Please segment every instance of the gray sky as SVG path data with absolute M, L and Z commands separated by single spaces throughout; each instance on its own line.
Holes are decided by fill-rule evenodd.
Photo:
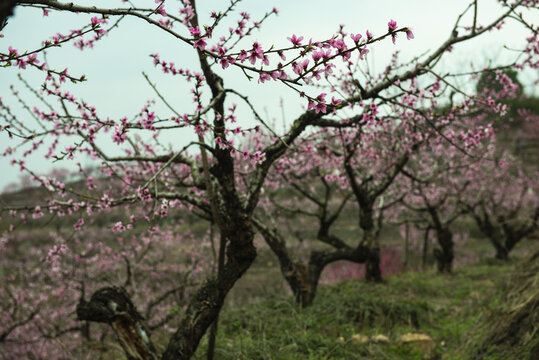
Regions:
M 265 49 L 270 45 L 289 46 L 287 38 L 293 34 L 320 40 L 331 36 L 342 23 L 348 33 L 364 33 L 368 28 L 375 36 L 386 32 L 389 19 L 395 19 L 399 26 L 410 26 L 416 37 L 410 42 L 400 35 L 395 46 L 388 40 L 374 45 L 368 57 L 369 65 L 376 70 L 384 69 L 393 51 L 400 50 L 403 59 L 437 48 L 448 36 L 456 18 L 469 2 L 464 0 L 397 0 L 375 1 L 365 0 L 299 1 L 281 0 L 267 1 L 245 0 L 236 7 L 251 13 L 253 19 L 257 19 L 274 6 L 279 10 L 279 16 L 271 18 L 243 44 L 248 48 L 253 41 L 260 41 Z M 149 54 L 159 52 L 162 59 L 174 61 L 176 65 L 196 69 L 195 53 L 185 44 L 137 19 L 126 19 L 117 30 L 90 50 L 80 51 L 69 44 L 49 51 L 48 63 L 60 70 L 69 66 L 69 73 L 75 75 L 85 74 L 89 80 L 83 84 L 69 87 L 75 95 L 96 106 L 101 116 L 115 118 L 130 117 L 140 110 L 148 98 L 156 98 L 140 72 L 145 71 L 177 108 L 187 107 L 186 113 L 191 111 L 189 86 L 153 67 Z M 6 53 L 8 46 L 13 46 L 21 52 L 39 47 L 41 41 L 58 32 L 64 33 L 88 23 L 91 15 L 54 12 L 43 18 L 41 10 L 19 7 L 0 38 L 0 50 Z M 484 67 L 490 57 L 498 61 L 511 59 L 511 55 L 503 46 L 518 48 L 523 46 L 523 31 L 513 23 L 509 23 L 500 31 L 496 31 L 459 46 L 439 65 L 444 68 L 463 69 L 473 62 L 478 69 Z M 295 95 L 277 83 L 258 84 L 254 81 L 250 82 L 237 69 L 223 72 L 226 87 L 233 87 L 249 95 L 261 113 L 281 121 L 280 97 L 284 102 L 286 120 L 291 120 L 299 114 L 304 104 Z M 19 117 L 29 116 L 20 110 L 16 100 L 10 93 L 9 84 L 18 84 L 16 67 L 0 68 L 0 95 Z M 479 0 L 478 24 L 486 24 L 499 15 L 501 9 L 496 0 Z M 0 158 L 3 174 L 0 178 L 0 191 L 8 184 L 18 181 L 20 174 L 18 168 L 9 166 L 9 158 Z M 199 1 L 198 5 L 202 23 L 206 23 L 211 10 L 223 10 L 229 1 Z M 26 161 L 38 172 L 47 173 L 51 168 L 70 164 L 47 164 L 40 155 Z M 32 69 L 20 72 L 33 86 L 39 87 L 44 75 Z M 122 5 L 120 1 L 103 0 L 79 2 L 101 6 Z M 0 152 L 9 144 L 6 133 L 0 133 Z M 146 7 L 155 6 L 154 0 L 134 1 Z M 462 24 L 471 24 L 471 18 L 465 18 Z M 535 24 L 539 21 L 536 17 L 529 20 Z M 33 98 L 28 105 L 37 104 Z

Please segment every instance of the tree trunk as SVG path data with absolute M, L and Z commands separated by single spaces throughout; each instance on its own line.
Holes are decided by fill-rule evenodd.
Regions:
M 0 30 L 2 30 L 5 26 L 7 24 L 7 20 L 9 16 L 13 15 L 13 11 L 17 3 L 17 0 L 4 0 L 0 2 Z
M 408 267 L 409 257 L 409 235 L 410 225 L 411 224 L 407 223 L 405 225 L 405 245 L 404 252 L 403 267 L 406 269 Z
M 185 315 L 177 330 L 171 338 L 161 360 L 181 360 L 190 359 L 194 353 L 201 339 L 209 327 L 217 318 L 226 296 L 235 283 L 251 265 L 256 257 L 256 250 L 253 244 L 254 234 L 249 221 L 244 221 L 232 239 L 228 233 L 227 261 L 223 269 L 222 276 L 205 282 L 192 298 Z M 154 348 L 149 338 L 149 332 L 144 325 L 142 316 L 138 313 L 129 296 L 123 288 L 107 287 L 96 291 L 92 296 L 89 303 L 82 298 L 77 308 L 77 315 L 79 320 L 107 323 L 111 325 L 116 333 L 128 359 L 145 360 L 154 360 L 158 358 Z
M 315 297 L 321 271 L 312 267 L 312 265 L 306 266 L 302 263 L 294 263 L 292 271 L 284 275 L 295 297 L 297 305 L 303 309 L 312 305 Z
M 341 260 L 345 260 L 357 263 L 363 263 L 367 261 L 370 252 L 369 248 L 362 244 L 355 248 L 344 246 L 333 250 L 319 251 L 312 251 L 307 265 L 300 261 L 293 261 L 287 249 L 285 239 L 275 229 L 271 229 L 256 219 L 254 219 L 254 224 L 262 234 L 265 240 L 279 261 L 281 272 L 287 282 L 295 297 L 297 305 L 301 307 L 307 307 L 313 304 L 321 274 L 325 267 L 329 264 Z M 381 278 L 381 273 L 377 278 Z
M 316 292 L 319 279 L 325 264 L 322 256 L 318 256 L 315 252 L 311 253 L 311 257 L 307 266 L 301 261 L 293 261 L 287 249 L 285 239 L 275 230 L 269 228 L 259 221 L 255 219 L 254 221 L 255 225 L 262 234 L 265 240 L 279 261 L 281 273 L 287 282 L 295 297 L 297 305 L 301 307 L 307 307 L 312 305 Z
M 505 236 L 504 231 L 500 224 L 497 224 L 489 217 L 487 212 L 483 209 L 481 214 L 475 214 L 474 217 L 478 226 L 483 233 L 487 236 L 495 248 L 496 251 L 495 256 L 496 259 L 504 260 L 508 260 L 509 250 L 505 245 L 504 240 Z
M 227 253 L 227 261 L 223 270 L 223 276 L 216 280 L 208 280 L 197 292 L 191 302 L 184 317 L 177 330 L 171 338 L 162 358 L 164 360 L 189 360 L 194 353 L 202 337 L 208 328 L 217 318 L 226 296 L 235 283 L 247 270 L 256 258 L 256 250 L 253 244 L 254 234 L 249 221 L 243 223 L 244 227 L 234 234 L 225 234 L 228 240 Z
M 366 274 L 365 272 L 365 277 L 367 281 L 380 282 L 382 281 L 382 275 L 380 265 L 380 247 L 375 247 L 370 249 L 365 266 Z
M 453 243 L 452 236 L 453 236 L 452 232 L 448 229 L 443 228 L 436 231 L 438 243 L 441 249 L 435 249 L 434 254 L 437 262 L 438 272 L 441 273 L 452 273 L 452 262 L 454 258 Z
M 367 281 L 382 282 L 382 276 L 380 266 L 380 249 L 378 241 L 379 227 L 377 230 L 374 220 L 374 214 L 371 205 L 360 208 L 360 219 L 359 223 L 361 228 L 363 231 L 362 245 L 368 249 L 367 257 L 365 261 L 365 278 Z
M 505 260 L 504 261 L 509 259 L 509 249 L 505 246 L 504 239 L 504 235 L 502 231 L 498 228 L 499 229 L 494 229 L 488 234 L 491 242 L 495 248 L 495 259 Z
M 496 253 L 495 258 L 497 259 L 506 261 L 509 260 L 509 253 L 508 249 L 504 246 L 500 244 L 499 243 L 497 247 L 496 245 Z
M 211 328 L 208 343 L 207 360 L 214 360 L 215 347 L 218 329 L 219 316 L 217 316 L 214 321 Z M 217 274 L 219 280 L 222 276 L 225 260 L 226 238 L 221 233 L 219 245 L 218 265 Z M 213 242 L 213 234 L 212 237 Z
M 316 293 L 318 283 L 313 283 L 311 288 L 309 288 L 309 291 L 302 291 L 298 294 L 296 296 L 296 301 L 299 307 L 301 308 L 305 308 L 310 306 L 313 304 Z
M 423 247 L 422 260 L 422 270 L 425 270 L 427 265 L 428 249 L 429 238 L 430 228 L 428 228 L 425 230 Z

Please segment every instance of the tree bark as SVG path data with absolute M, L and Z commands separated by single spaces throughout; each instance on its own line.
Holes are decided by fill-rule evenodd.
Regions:
M 430 228 L 428 228 L 425 230 L 423 247 L 422 260 L 422 269 L 425 270 L 427 265 L 428 249 L 429 238 Z
M 496 250 L 495 258 L 497 259 L 506 261 L 509 260 L 509 251 L 504 245 L 500 244 L 499 244 L 496 246 L 495 244 Z
M 88 303 L 82 297 L 76 309 L 78 319 L 82 321 L 91 321 L 105 323 L 109 324 L 113 329 L 126 355 L 128 360 L 157 360 L 158 356 L 154 347 L 150 339 L 150 333 L 144 322 L 142 317 L 137 310 L 126 291 L 120 287 L 105 287 L 95 292 Z
M 362 243 L 368 250 L 367 257 L 365 263 L 365 278 L 367 281 L 380 282 L 382 281 L 382 275 L 380 265 L 380 248 L 378 242 L 378 238 L 379 232 L 374 222 L 374 217 L 372 207 L 366 207 L 368 210 L 360 209 L 360 225 L 363 230 L 363 236 Z
M 306 266 L 302 263 L 297 262 L 293 264 L 293 270 L 285 275 L 285 278 L 291 289 L 295 297 L 297 305 L 302 308 L 308 307 L 312 305 L 315 297 L 322 269 L 317 265 L 310 264 Z
M 191 302 L 182 321 L 170 340 L 166 350 L 162 356 L 163 360 L 185 360 L 192 357 L 202 337 L 208 328 L 217 318 L 226 296 L 235 283 L 247 270 L 256 258 L 256 250 L 253 243 L 254 234 L 249 221 L 245 220 L 237 231 L 225 234 L 228 241 L 227 252 L 227 260 L 221 277 L 216 280 L 209 280 L 198 290 Z
M 13 15 L 13 11 L 18 1 L 14 0 L 3 0 L 1 1 L 0 2 L 0 30 L 1 30 L 6 26 L 8 17 L 12 15 Z
M 370 249 L 361 244 L 355 248 L 350 247 L 344 244 L 338 249 L 323 251 L 312 251 L 307 265 L 300 261 L 293 261 L 287 249 L 285 240 L 275 229 L 271 229 L 261 222 L 255 219 L 254 223 L 263 236 L 266 242 L 277 257 L 280 265 L 281 272 L 287 282 L 295 297 L 297 305 L 301 307 L 306 307 L 311 306 L 315 298 L 321 274 L 326 266 L 334 261 L 345 260 L 357 263 L 363 263 L 367 261 Z
M 408 268 L 409 258 L 409 235 L 410 225 L 411 224 L 407 223 L 405 225 L 405 246 L 404 253 L 403 266 L 406 270 Z
M 223 269 L 222 275 L 216 279 L 206 281 L 194 296 L 176 332 L 171 338 L 167 347 L 161 358 L 162 360 L 190 359 L 194 353 L 202 337 L 208 328 L 217 318 L 226 296 L 235 283 L 251 265 L 256 257 L 256 250 L 253 243 L 254 235 L 250 222 L 244 220 L 239 228 L 231 238 L 232 228 L 226 235 L 228 240 L 227 255 L 227 261 Z M 112 326 L 128 359 L 145 360 L 154 360 L 159 358 L 149 338 L 149 333 L 142 318 L 131 301 L 129 296 L 123 288 L 113 287 L 106 287 L 95 292 L 88 303 L 82 298 L 77 308 L 77 315 L 79 320 L 106 323 Z
M 454 244 L 452 239 L 453 235 L 449 229 L 445 228 L 441 228 L 436 230 L 437 239 L 440 249 L 435 249 L 434 254 L 437 262 L 438 272 L 441 273 L 452 273 L 452 264 L 454 257 L 454 253 L 453 246 Z
M 367 281 L 378 282 L 382 282 L 382 275 L 380 265 L 380 247 L 374 247 L 369 249 L 369 253 L 365 265 L 365 278 Z
M 207 360 L 214 360 L 215 347 L 218 330 L 219 314 L 215 319 L 212 325 L 210 332 L 208 344 Z M 222 276 L 224 267 L 225 259 L 226 238 L 221 234 L 219 244 L 218 261 L 218 265 L 217 274 L 219 280 Z

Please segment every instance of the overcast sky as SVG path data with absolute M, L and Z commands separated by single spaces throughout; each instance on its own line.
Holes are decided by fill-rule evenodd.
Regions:
M 348 33 L 364 33 L 368 28 L 375 36 L 385 33 L 389 19 L 395 19 L 399 27 L 408 26 L 413 30 L 416 39 L 409 41 L 401 35 L 394 46 L 389 39 L 372 47 L 368 59 L 371 69 L 382 70 L 388 62 L 393 51 L 400 50 L 404 59 L 437 48 L 448 36 L 459 13 L 465 9 L 469 2 L 465 0 L 379 0 L 333 0 L 329 1 L 311 0 L 276 0 L 272 1 L 244 0 L 236 8 L 251 13 L 253 19 L 257 19 L 274 6 L 279 10 L 279 15 L 270 19 L 243 44 L 249 48 L 252 41 L 260 41 L 265 48 L 273 44 L 277 47 L 290 44 L 286 38 L 294 34 L 318 40 L 327 39 L 343 23 Z M 178 79 L 163 75 L 153 67 L 149 54 L 158 52 L 163 59 L 173 61 L 179 66 L 196 69 L 194 53 L 187 45 L 156 29 L 139 19 L 127 19 L 92 50 L 80 51 L 69 45 L 49 51 L 48 60 L 50 65 L 61 70 L 67 66 L 71 75 L 85 74 L 89 81 L 71 88 L 73 93 L 96 106 L 101 116 L 116 118 L 137 113 L 148 98 L 157 98 L 140 73 L 144 70 L 174 104 L 180 107 L 190 103 L 189 87 L 179 83 Z M 87 14 L 71 14 L 52 11 L 47 18 L 37 9 L 19 7 L 0 37 L 0 51 L 7 53 L 8 46 L 12 46 L 21 52 L 39 47 L 42 41 L 57 32 L 64 33 L 88 23 L 91 16 Z M 486 66 L 488 58 L 499 62 L 511 58 L 511 53 L 503 49 L 504 45 L 513 48 L 521 48 L 523 44 L 523 33 L 519 26 L 509 22 L 502 31 L 496 31 L 459 46 L 441 65 L 447 68 L 461 69 L 473 62 L 477 69 Z M 276 83 L 259 85 L 255 81 L 249 82 L 237 69 L 223 73 L 226 87 L 233 87 L 249 94 L 261 112 L 272 118 L 282 118 L 278 105 L 282 97 L 284 103 L 286 120 L 292 120 L 304 106 L 297 97 Z M 29 116 L 17 109 L 17 101 L 10 95 L 9 84 L 20 86 L 17 78 L 18 68 L 0 68 L 0 97 L 10 105 L 18 116 Z M 500 15 L 501 9 L 496 0 L 479 0 L 478 24 L 486 24 Z M 17 182 L 20 175 L 18 169 L 8 164 L 10 159 L 0 158 L 0 190 L 10 183 Z M 211 10 L 223 10 L 229 1 L 197 1 L 202 23 L 209 23 L 208 16 Z M 44 75 L 32 69 L 20 72 L 34 86 L 39 88 Z M 53 165 L 45 163 L 42 158 L 34 157 L 27 162 L 39 172 L 46 173 Z M 78 3 L 102 6 L 122 6 L 122 1 L 79 1 Z M 0 133 L 0 152 L 9 144 L 6 133 Z M 155 6 L 154 0 L 134 1 L 146 7 Z M 538 24 L 539 18 L 530 18 L 531 23 Z M 471 24 L 470 18 L 465 18 L 464 24 Z M 29 106 L 36 102 L 31 100 Z

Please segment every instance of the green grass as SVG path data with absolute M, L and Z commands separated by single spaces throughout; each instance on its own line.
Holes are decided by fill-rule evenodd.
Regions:
M 423 359 L 424 355 L 414 347 L 398 346 L 398 337 L 403 334 L 413 332 L 428 334 L 437 344 L 431 358 L 448 359 L 469 359 L 466 348 L 474 345 L 472 334 L 477 325 L 494 309 L 502 309 L 503 303 L 497 290 L 500 282 L 514 267 L 512 263 L 479 264 L 458 269 L 450 276 L 443 276 L 432 273 L 422 273 L 410 272 L 387 278 L 383 284 L 372 284 L 358 279 L 320 288 L 313 307 L 298 310 L 292 297 L 275 296 L 237 308 L 226 308 L 220 319 L 215 359 Z M 384 334 L 390 339 L 390 344 L 356 344 L 350 339 L 353 334 L 371 335 Z M 199 348 L 196 359 L 205 359 L 206 343 L 205 338 Z

